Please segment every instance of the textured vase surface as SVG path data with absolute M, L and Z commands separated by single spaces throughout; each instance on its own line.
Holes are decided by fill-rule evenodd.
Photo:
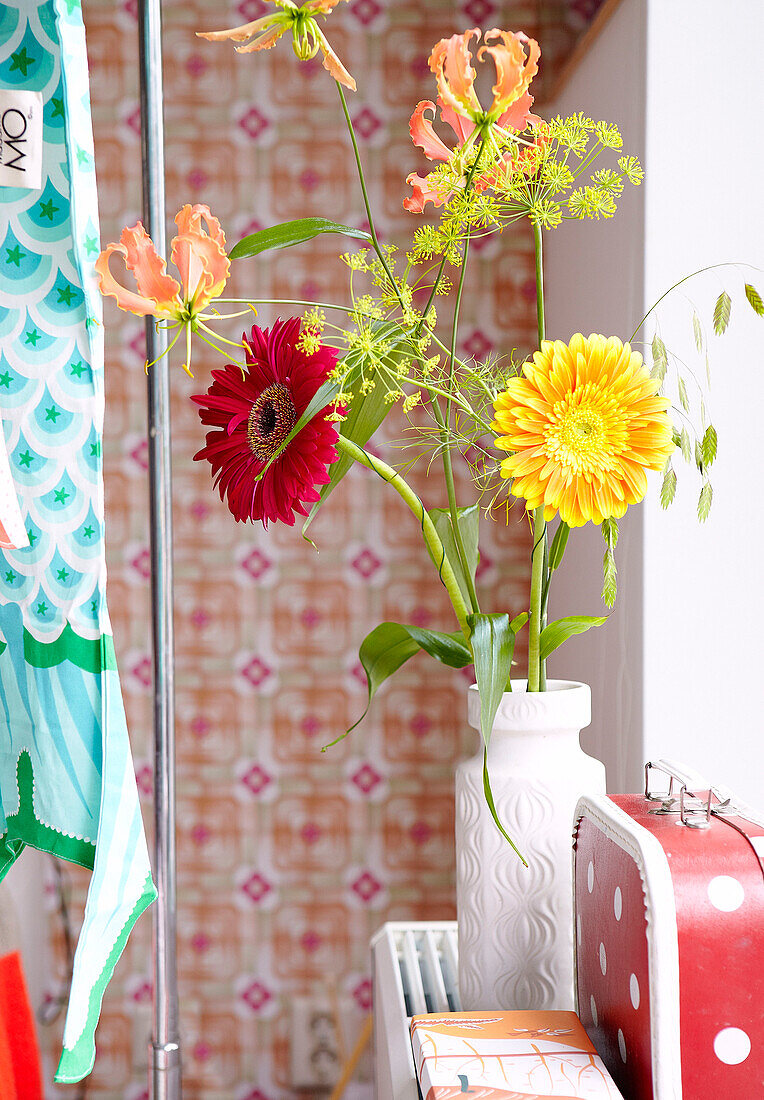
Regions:
M 526 693 L 524 680 L 503 696 L 493 727 L 488 752 L 489 778 L 499 818 L 530 865 L 526 868 L 497 829 L 485 801 L 483 782 L 483 749 L 459 765 L 456 772 L 456 853 L 460 996 L 464 1010 L 527 1009 L 573 1009 L 572 831 L 574 811 L 579 795 L 605 793 L 605 765 L 582 752 L 578 733 L 591 721 L 591 693 L 587 684 L 552 679 L 544 693 Z M 469 725 L 479 730 L 480 699 L 475 685 L 468 692 Z

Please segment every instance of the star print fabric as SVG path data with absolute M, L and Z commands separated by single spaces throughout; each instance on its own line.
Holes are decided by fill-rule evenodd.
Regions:
M 0 553 L 0 878 L 28 844 L 93 870 L 76 956 L 57 1082 L 75 1082 L 90 1072 L 95 1058 L 94 1034 L 104 990 L 135 921 L 154 895 L 105 597 L 104 519 L 101 444 L 103 417 L 103 329 L 93 264 L 99 252 L 96 191 L 84 32 L 78 0 L 11 0 L 0 5 L 0 90 L 22 90 L 42 93 L 42 187 L 0 187 L 0 412 L 11 473 L 29 545 Z

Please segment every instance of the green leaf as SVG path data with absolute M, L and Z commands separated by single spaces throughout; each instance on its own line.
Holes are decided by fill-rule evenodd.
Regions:
M 261 479 L 270 467 L 278 458 L 292 440 L 302 429 L 309 422 L 319 413 L 330 404 L 341 390 L 341 383 L 328 380 L 321 385 L 292 429 L 282 441 L 254 479 L 256 481 Z
M 651 348 L 653 364 L 653 368 L 651 372 L 651 377 L 655 378 L 662 382 L 666 375 L 668 366 L 668 360 L 667 351 L 664 343 L 657 333 L 653 337 Z
M 601 530 L 606 543 L 613 551 L 617 547 L 619 534 L 618 521 L 613 517 L 604 519 L 601 525 Z
M 663 480 L 660 492 L 660 501 L 661 505 L 665 510 L 673 501 L 675 496 L 677 483 L 676 475 L 670 461 L 665 468 Z
M 764 316 L 764 302 L 756 288 L 751 285 L 746 283 L 745 286 L 745 292 L 747 300 L 755 312 L 760 316 Z
M 510 674 L 515 638 L 508 615 L 501 613 L 488 614 L 476 613 L 468 616 L 467 621 L 471 631 L 470 642 L 474 658 L 475 674 L 481 702 L 481 731 L 485 745 L 489 743 L 492 727 L 502 696 L 507 689 Z
M 685 411 L 689 411 L 689 402 L 687 394 L 685 382 L 680 376 L 678 379 L 678 392 L 681 405 Z
M 358 720 L 340 737 L 325 747 L 330 747 L 349 733 L 363 720 L 379 687 L 405 663 L 421 649 L 449 667 L 462 668 L 472 663 L 472 654 L 461 633 L 447 634 L 389 621 L 379 625 L 366 636 L 359 649 L 359 657 L 367 677 L 368 697 L 366 708 Z
M 709 425 L 704 434 L 701 447 L 704 462 L 707 467 L 710 467 L 715 459 L 717 452 L 718 439 L 716 430 L 713 425 Z
M 549 552 L 549 560 L 548 564 L 550 572 L 556 570 L 562 562 L 570 531 L 570 527 L 563 521 L 560 521 L 552 541 Z
M 680 433 L 679 444 L 683 457 L 689 464 L 692 460 L 692 452 L 690 438 L 687 430 L 684 426 Z
M 549 624 L 542 630 L 540 638 L 540 656 L 542 660 L 546 660 L 550 654 L 571 637 L 588 631 L 590 628 L 604 624 L 607 620 L 607 616 L 594 617 L 590 616 L 569 616 L 555 621 Z
M 452 526 L 449 510 L 434 508 L 428 512 L 443 546 L 447 558 L 452 567 L 465 603 L 470 606 L 469 590 L 458 552 Z M 479 558 L 478 546 L 479 524 L 479 506 L 476 504 L 469 507 L 457 509 L 459 529 L 461 534 L 470 577 L 474 586 L 476 570 Z M 435 562 L 439 568 L 441 563 Z
M 715 333 L 720 336 L 724 334 L 728 326 L 731 313 L 731 299 L 729 295 L 726 291 L 722 291 L 717 299 L 714 310 L 713 319 L 713 325 Z
M 700 493 L 697 508 L 698 519 L 703 522 L 707 519 L 710 512 L 713 496 L 713 490 L 710 482 L 705 482 Z
M 340 434 L 363 448 L 393 407 L 384 400 L 386 389 L 380 379 L 368 394 L 361 394 L 361 387 L 364 380 L 363 367 L 367 365 L 360 354 L 354 350 L 344 357 L 344 362 L 349 363 L 351 368 L 346 376 L 342 391 L 354 394 L 347 413 L 340 426 Z M 329 468 L 330 481 L 320 489 L 320 500 L 313 504 L 302 528 L 303 537 L 327 498 L 352 467 L 354 460 L 343 452 Z M 400 334 L 399 326 L 393 322 L 373 326 L 374 337 L 388 342 L 395 333 Z M 394 370 L 403 352 L 394 347 L 382 360 Z M 402 342 L 402 335 L 397 342 Z
M 456 668 L 463 668 L 473 663 L 473 655 L 461 632 L 445 633 L 430 630 L 406 624 L 403 628 L 422 650 L 449 667 Z
M 612 608 L 615 603 L 617 595 L 617 571 L 614 554 L 611 547 L 607 545 L 603 560 L 603 585 L 601 597 L 607 606 Z
M 526 859 L 520 852 L 516 845 L 503 826 L 498 816 L 490 784 L 487 762 L 487 749 L 484 749 L 483 776 L 484 795 L 490 812 L 495 823 L 501 833 L 508 842 L 520 859 L 524 866 L 528 866 Z
M 372 240 L 368 232 L 344 225 L 319 217 L 309 217 L 280 223 L 247 236 L 238 242 L 230 252 L 231 259 L 236 259 L 250 257 L 268 250 L 285 248 L 305 242 L 325 233 L 339 234 L 357 239 Z
M 510 630 L 516 635 L 526 624 L 529 618 L 529 612 L 522 612 L 513 619 L 510 623 Z
M 693 330 L 696 347 L 699 353 L 702 353 L 703 349 L 703 334 L 700 320 L 696 312 L 693 312 Z

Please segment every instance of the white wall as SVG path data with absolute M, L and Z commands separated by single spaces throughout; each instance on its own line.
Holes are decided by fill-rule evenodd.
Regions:
M 638 510 L 622 521 L 618 550 L 619 598 L 607 625 L 571 640 L 549 660 L 549 674 L 584 680 L 592 685 L 592 725 L 582 737 L 583 747 L 606 763 L 610 790 L 631 788 L 642 757 L 641 657 L 642 587 L 641 561 L 642 521 Z M 643 188 L 630 187 L 624 192 L 616 218 L 598 222 L 568 222 L 544 236 L 547 328 L 547 337 L 568 340 L 575 331 L 629 337 L 643 314 Z M 624 138 L 624 151 L 644 157 L 645 104 L 645 20 L 643 4 L 624 0 L 556 101 L 541 111 L 548 116 L 582 111 L 592 117 L 617 122 Z M 554 579 L 550 597 L 550 619 L 572 614 L 601 614 L 606 611 L 601 601 L 603 542 L 599 529 L 589 525 L 572 533 L 562 567 Z
M 708 523 L 699 531 L 691 492 L 664 515 L 652 500 L 645 514 L 644 691 L 645 742 L 647 754 L 669 753 L 692 761 L 699 770 L 722 777 L 743 796 L 764 805 L 764 670 L 764 574 L 760 564 L 764 547 L 764 447 L 764 319 L 757 318 L 742 297 L 742 277 L 727 271 L 707 277 L 701 290 L 691 292 L 708 321 L 723 283 L 736 288 L 731 328 L 722 340 L 711 337 L 712 380 L 711 409 L 720 437 L 719 462 L 713 467 L 714 503 Z M 645 297 L 649 303 L 683 274 L 710 263 L 743 259 L 764 267 L 764 150 L 761 119 L 764 108 L 764 68 L 760 57 L 764 35 L 764 5 L 750 0 L 653 0 L 648 11 L 647 116 L 646 164 L 651 178 L 646 194 Z M 683 335 L 685 348 L 692 346 L 688 303 L 677 295 L 660 316 L 665 335 Z M 764 292 L 764 276 L 756 271 L 745 276 Z
M 764 493 L 757 492 L 757 477 L 763 477 L 764 325 L 742 298 L 742 275 L 728 270 L 696 282 L 660 307 L 661 336 L 702 375 L 704 366 L 693 351 L 692 310 L 697 305 L 708 333 L 713 377 L 709 408 L 720 437 L 719 457 L 713 469 L 715 500 L 709 521 L 701 527 L 694 516 L 698 481 L 679 460 L 679 498 L 667 513 L 659 508 L 656 476 L 647 502 L 624 521 L 618 555 L 620 589 L 618 606 L 607 626 L 565 646 L 550 671 L 588 679 L 593 685 L 595 718 L 586 745 L 608 764 L 610 789 L 637 789 L 644 758 L 672 755 L 728 783 L 750 800 L 764 803 L 764 676 L 760 670 L 764 649 L 759 623 L 764 621 L 764 579 L 758 564 L 764 542 Z M 763 145 L 759 137 L 764 88 L 760 49 L 764 36 L 764 5 L 745 0 L 727 0 L 722 9 L 710 0 L 624 0 L 549 113 L 582 110 L 620 123 L 625 149 L 644 158 L 646 183 L 626 197 L 616 218 L 606 223 L 572 223 L 547 236 L 548 334 L 567 339 L 575 330 L 630 336 L 641 314 L 677 279 L 706 264 L 742 259 L 764 265 Z M 597 531 L 573 536 L 551 609 L 553 615 L 597 611 L 602 543 Z M 714 299 L 724 285 L 734 290 L 733 323 L 723 340 L 710 335 Z M 745 275 L 764 292 L 764 276 Z

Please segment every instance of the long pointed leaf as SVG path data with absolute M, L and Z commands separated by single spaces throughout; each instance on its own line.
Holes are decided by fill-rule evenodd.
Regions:
M 491 788 L 487 764 L 487 749 L 484 748 L 483 771 L 483 778 L 484 794 L 489 810 L 496 825 L 501 833 L 508 842 L 520 859 L 524 866 L 528 867 L 527 861 L 507 832 L 499 818 Z
M 463 668 L 473 663 L 473 655 L 460 632 L 452 633 L 443 633 L 405 624 L 404 628 L 412 639 L 417 642 L 420 648 L 442 663 L 453 668 Z
M 280 223 L 249 235 L 238 242 L 231 250 L 230 255 L 232 259 L 247 258 L 269 250 L 285 248 L 305 242 L 325 233 L 339 234 L 353 238 L 371 240 L 371 236 L 368 232 L 333 222 L 316 216 Z
M 511 627 L 509 616 L 505 614 L 480 614 L 469 615 L 467 619 L 471 631 L 470 642 L 473 652 L 476 678 L 481 704 L 481 731 L 485 745 L 489 743 L 493 723 L 503 694 L 506 690 L 510 674 L 515 641 L 515 634 Z
M 570 532 L 570 528 L 564 521 L 560 521 L 551 544 L 549 555 L 549 571 L 551 572 L 557 569 L 561 564 L 567 544 Z
M 547 658 L 550 654 L 571 637 L 585 632 L 591 628 L 604 624 L 607 620 L 607 616 L 596 617 L 588 616 L 570 616 L 555 621 L 547 625 L 541 633 L 540 642 L 540 654 L 542 660 Z
M 359 657 L 367 678 L 368 694 L 367 705 L 359 719 L 340 737 L 330 744 L 335 744 L 354 729 L 365 717 L 378 688 L 420 649 L 449 667 L 462 668 L 472 663 L 472 654 L 461 633 L 448 634 L 388 621 L 375 627 L 360 644 Z
M 469 590 L 456 544 L 449 510 L 436 508 L 430 510 L 428 514 L 434 525 L 455 575 L 466 604 L 470 604 Z M 478 547 L 479 527 L 479 506 L 476 504 L 469 507 L 457 509 L 459 527 L 467 560 L 467 566 L 473 585 L 479 557 Z

